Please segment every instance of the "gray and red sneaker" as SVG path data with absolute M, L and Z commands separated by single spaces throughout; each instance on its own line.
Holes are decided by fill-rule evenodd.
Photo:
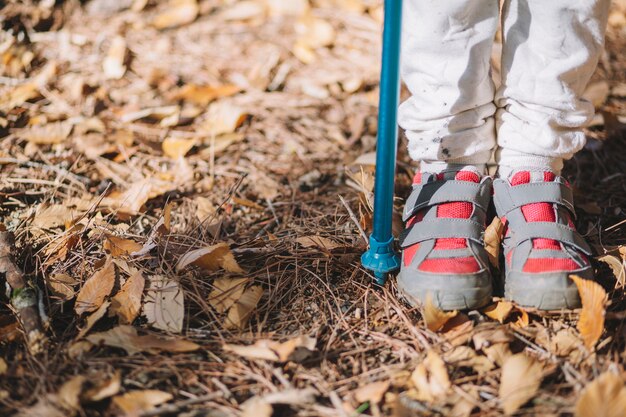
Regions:
M 575 215 L 571 188 L 565 179 L 549 171 L 515 171 L 506 179 L 498 179 L 494 181 L 494 200 L 497 212 L 505 226 L 503 245 L 505 262 L 505 296 L 520 305 L 547 310 L 580 307 L 580 299 L 576 286 L 569 276 L 574 274 L 587 279 L 593 279 L 593 271 L 588 258 L 591 254 L 590 248 L 575 228 L 573 221 Z
M 474 309 L 486 305 L 492 298 L 492 283 L 488 259 L 483 243 L 487 211 L 492 193 L 492 181 L 490 177 L 482 177 L 477 171 L 462 170 L 437 174 L 417 173 L 413 182 L 413 190 L 406 202 L 403 218 L 406 223 L 406 229 L 400 238 L 402 253 L 401 270 L 397 279 L 399 290 L 412 305 L 423 305 L 430 294 L 433 304 L 443 310 Z

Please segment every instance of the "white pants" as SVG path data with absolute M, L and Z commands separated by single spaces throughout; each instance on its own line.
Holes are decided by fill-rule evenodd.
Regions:
M 404 11 L 401 73 L 412 96 L 399 107 L 399 124 L 407 133 L 410 158 L 436 167 L 448 164 L 486 164 L 496 149 L 496 161 L 500 166 L 550 168 L 559 172 L 564 159 L 568 159 L 586 143 L 582 128 L 591 120 L 594 110 L 592 104 L 582 99 L 581 95 L 594 71 L 602 50 L 610 0 L 505 0 L 501 16 L 503 45 L 501 63 L 502 85 L 496 90 L 490 74 L 490 58 L 499 16 L 499 0 L 404 0 Z

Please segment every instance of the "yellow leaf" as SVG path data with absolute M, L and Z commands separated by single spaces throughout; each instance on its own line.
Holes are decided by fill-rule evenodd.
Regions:
M 126 71 L 126 67 L 124 63 L 126 56 L 126 42 L 123 37 L 117 36 L 113 38 L 107 54 L 107 55 L 103 61 L 103 70 L 104 74 L 107 79 L 121 79 Z
M 256 1 L 246 0 L 236 2 L 231 6 L 218 15 L 222 21 L 240 20 L 248 20 L 263 16 L 265 12 L 265 7 Z
M 182 256 L 176 266 L 176 270 L 179 272 L 183 269 L 192 264 L 208 271 L 216 271 L 221 268 L 229 272 L 240 273 L 244 272 L 237 263 L 227 243 L 218 243 L 218 244 L 203 248 L 191 251 Z
M 523 353 L 519 353 L 508 357 L 503 364 L 499 395 L 502 407 L 506 415 L 511 415 L 516 412 L 519 408 L 535 396 L 543 378 L 543 367 L 541 363 Z
M 27 101 L 36 98 L 41 97 L 37 83 L 33 82 L 27 82 L 16 87 L 12 90 L 8 92 L 4 91 L 0 96 L 0 110 L 7 112 L 23 104 Z
M 145 280 L 141 272 L 142 271 L 135 271 L 126 281 L 120 290 L 112 299 L 110 314 L 118 317 L 120 324 L 129 324 L 133 322 L 139 313 L 141 308 L 141 300 L 145 284 Z
M 626 388 L 623 381 L 619 376 L 609 372 L 605 372 L 587 385 L 582 392 L 575 405 L 575 417 L 623 417 L 626 413 Z
M 287 1 L 283 0 L 264 0 L 264 2 L 267 6 L 269 10 L 270 15 L 277 16 L 289 15 L 292 16 L 301 16 L 305 14 L 310 11 L 310 6 L 308 0 L 291 0 Z
M 608 297 L 605 290 L 595 281 L 584 279 L 575 275 L 569 276 L 575 283 L 578 289 L 582 303 L 582 311 L 577 326 L 586 347 L 591 350 L 595 345 L 601 336 L 604 328 L 605 312 L 605 307 Z
M 438 309 L 434 304 L 432 300 L 432 294 L 428 293 L 426 299 L 423 310 L 423 317 L 427 328 L 432 331 L 436 331 L 441 329 L 451 318 L 455 317 L 459 313 L 456 311 L 445 312 Z
M 296 32 L 300 35 L 297 41 L 299 43 L 304 44 L 314 49 L 316 48 L 329 46 L 334 42 L 336 35 L 333 26 L 325 20 L 316 17 L 310 14 L 306 14 L 299 19 L 296 25 Z
M 165 139 L 162 143 L 162 148 L 164 155 L 171 158 L 176 159 L 183 157 L 191 150 L 196 143 L 196 139 L 192 139 L 172 138 L 171 137 Z
M 445 364 L 439 355 L 433 350 L 428 350 L 426 359 L 422 362 L 418 364 L 411 376 L 411 382 L 417 391 L 418 399 L 428 402 L 434 402 L 443 398 L 451 387 L 451 384 Z
M 105 235 L 106 240 L 103 245 L 103 249 L 109 253 L 114 257 L 127 256 L 142 249 L 142 244 L 129 239 L 122 238 L 112 235 Z
M 181 339 L 171 338 L 164 338 L 153 334 L 143 335 L 138 335 L 137 331 L 134 327 L 127 325 L 121 325 L 107 331 L 91 334 L 85 338 L 90 342 L 96 345 L 102 343 L 108 346 L 124 349 L 130 355 L 140 352 L 157 353 L 160 351 L 175 352 L 188 352 L 198 350 L 200 346 L 192 342 Z
M 263 288 L 259 286 L 252 286 L 245 290 L 239 299 L 230 309 L 224 325 L 225 329 L 239 328 L 241 329 L 245 327 L 250 317 L 263 295 Z
M 209 304 L 219 313 L 223 313 L 229 309 L 240 298 L 243 293 L 245 288 L 245 284 L 249 282 L 249 278 L 217 278 L 213 284 L 213 289 L 209 295 L 208 300 Z
M 231 96 L 241 91 L 243 89 L 239 86 L 234 84 L 216 85 L 218 86 L 205 85 L 187 84 L 171 94 L 170 99 L 175 100 L 182 100 L 203 106 L 207 105 L 212 101 L 219 98 Z
M 502 236 L 504 228 L 504 225 L 496 215 L 491 223 L 487 228 L 485 232 L 484 239 L 484 243 L 485 249 L 488 255 L 490 263 L 495 267 L 499 269 L 499 259 L 501 247 Z
M 166 7 L 165 11 L 156 16 L 152 23 L 153 26 L 158 29 L 166 29 L 180 26 L 188 24 L 195 20 L 199 13 L 199 7 L 196 0 L 171 0 Z
M 101 269 L 94 273 L 93 276 L 86 281 L 77 296 L 74 309 L 77 315 L 81 315 L 87 312 L 91 312 L 96 310 L 103 304 L 104 300 L 111 292 L 113 288 L 115 280 L 115 272 L 114 265 L 109 257 Z
M 499 321 L 501 323 L 503 323 L 509 315 L 513 309 L 513 305 L 510 301 L 501 300 L 483 309 L 482 312 L 491 319 Z
M 172 394 L 157 390 L 144 390 L 140 391 L 131 391 L 119 396 L 113 397 L 113 403 L 124 412 L 126 416 L 137 416 L 141 414 L 141 412 L 152 410 L 157 406 L 170 400 L 173 398 Z
M 225 344 L 223 347 L 225 351 L 231 352 L 245 358 L 268 360 L 278 362 L 285 362 L 289 360 L 296 361 L 309 356 L 311 352 L 315 350 L 317 339 L 306 336 L 298 336 L 281 343 L 266 339 L 258 340 L 253 345 L 237 345 Z M 302 351 L 304 354 L 297 354 Z

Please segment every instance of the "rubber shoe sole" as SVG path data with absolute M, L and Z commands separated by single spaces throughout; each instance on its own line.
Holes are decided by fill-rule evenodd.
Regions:
M 423 273 L 412 271 L 403 270 L 398 274 L 397 281 L 398 289 L 403 297 L 414 307 L 424 306 L 430 293 L 433 305 L 441 310 L 447 311 L 454 310 L 468 310 L 481 308 L 489 303 L 492 297 L 492 282 L 490 272 L 486 270 L 470 275 L 454 275 Z

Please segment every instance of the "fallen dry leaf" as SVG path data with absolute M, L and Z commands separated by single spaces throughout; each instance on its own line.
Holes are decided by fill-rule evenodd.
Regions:
M 485 231 L 484 238 L 484 246 L 489 258 L 490 263 L 495 267 L 499 269 L 499 259 L 501 248 L 502 235 L 504 230 L 504 225 L 496 215 L 491 223 Z
M 231 96 L 241 91 L 243 89 L 239 86 L 234 84 L 216 85 L 218 86 L 205 85 L 187 84 L 174 92 L 168 97 L 172 100 L 182 100 L 203 106 L 207 105 L 211 102 L 219 98 Z
M 65 141 L 71 133 L 73 126 L 70 122 L 66 121 L 56 122 L 32 126 L 22 129 L 17 134 L 32 144 L 41 145 L 52 145 L 61 143 Z
M 237 302 L 243 293 L 246 285 L 250 280 L 249 278 L 218 278 L 213 283 L 213 289 L 209 295 L 208 302 L 218 313 L 223 313 L 229 309 L 233 305 Z
M 192 139 L 172 138 L 170 137 L 165 139 L 162 143 L 162 148 L 164 155 L 171 158 L 176 159 L 183 157 L 195 146 L 196 140 Z
M 138 416 L 142 412 L 152 410 L 157 406 L 171 400 L 174 396 L 169 393 L 157 390 L 142 390 L 140 391 L 131 391 L 119 396 L 113 397 L 113 402 L 122 412 L 123 410 L 125 416 L 132 417 Z
M 247 114 L 244 110 L 232 104 L 222 101 L 218 101 L 211 104 L 207 112 L 208 116 L 207 121 L 202 125 L 201 130 L 205 132 L 209 138 L 211 137 L 234 132 L 246 120 Z
M 177 352 L 188 352 L 196 350 L 200 348 L 200 346 L 192 342 L 177 338 L 165 338 L 151 334 L 145 335 L 138 335 L 137 331 L 134 327 L 127 325 L 121 325 L 107 331 L 93 334 L 86 337 L 88 341 L 96 345 L 102 343 L 108 346 L 124 349 L 130 356 L 140 352 L 157 353 L 160 351 Z
M 499 396 L 502 407 L 506 415 L 511 415 L 516 412 L 519 408 L 535 396 L 543 378 L 543 368 L 542 364 L 524 353 L 520 353 L 508 357 L 505 361 L 502 367 L 502 373 L 499 391 Z
M 81 329 L 75 339 L 80 339 L 84 337 L 95 324 L 98 321 L 105 315 L 110 305 L 110 301 L 104 301 L 100 307 L 86 318 L 85 322 L 85 326 Z
M 150 278 L 143 307 L 143 314 L 147 319 L 149 325 L 162 330 L 179 334 L 182 330 L 185 310 L 184 305 L 184 295 L 182 290 L 177 281 L 161 276 L 154 276 Z
M 423 309 L 422 315 L 425 322 L 427 328 L 432 331 L 437 331 L 441 329 L 447 322 L 459 313 L 456 311 L 445 312 L 438 309 L 434 304 L 432 300 L 432 295 L 428 292 L 426 299 Z
M 569 276 L 575 283 L 578 289 L 582 303 L 582 309 L 577 326 L 586 347 L 591 350 L 594 347 L 601 336 L 604 328 L 605 314 L 605 308 L 608 297 L 605 290 L 595 281 L 584 279 L 575 275 Z
M 424 401 L 432 403 L 442 399 L 451 387 L 451 384 L 445 364 L 441 357 L 433 350 L 429 350 L 424 361 L 418 364 L 416 368 L 411 375 L 411 381 L 417 392 L 418 399 Z
M 245 327 L 252 313 L 256 308 L 263 294 L 263 288 L 259 286 L 252 286 L 247 289 L 244 292 L 234 305 L 230 309 L 224 325 L 226 329 L 238 328 L 241 329 Z
M 599 257 L 598 260 L 607 264 L 611 269 L 616 280 L 616 288 L 623 288 L 626 284 L 626 269 L 624 265 L 624 262 L 615 256 L 611 255 L 604 255 L 606 256 Z
M 119 237 L 112 235 L 107 234 L 105 237 L 105 241 L 102 248 L 114 257 L 127 256 L 142 249 L 143 245 L 139 243 L 132 240 Z
M 225 350 L 246 358 L 268 360 L 276 362 L 280 362 L 293 361 L 297 362 L 302 360 L 309 356 L 315 350 L 317 339 L 307 336 L 298 336 L 281 343 L 267 339 L 257 340 L 253 345 L 239 345 L 225 344 L 223 348 Z
M 321 236 L 313 235 L 311 236 L 303 236 L 296 239 L 296 242 L 306 248 L 313 247 L 317 247 L 327 251 L 329 251 L 342 246 L 328 238 L 323 237 Z
M 358 388 L 354 393 L 354 396 L 357 402 L 362 403 L 368 401 L 372 403 L 380 403 L 384 397 L 390 386 L 391 382 L 389 379 L 385 381 L 379 381 L 367 384 Z
M 117 370 L 111 377 L 97 383 L 93 386 L 84 392 L 82 396 L 86 401 L 95 402 L 111 397 L 115 395 L 120 391 L 121 387 L 121 373 Z
M 196 0 L 170 0 L 162 13 L 156 16 L 152 22 L 153 26 L 158 29 L 167 29 L 189 24 L 195 20 L 199 13 L 199 7 Z
M 115 270 L 114 265 L 111 259 L 107 258 L 106 262 L 102 268 L 94 273 L 84 284 L 77 296 L 75 303 L 74 309 L 77 315 L 81 315 L 87 312 L 91 312 L 96 310 L 103 304 L 104 300 L 112 291 L 115 281 Z
M 127 279 L 118 293 L 112 298 L 111 302 L 110 315 L 117 315 L 120 324 L 131 324 L 138 315 L 141 309 L 141 300 L 145 284 L 145 280 L 141 272 L 142 271 L 136 271 Z
M 180 258 L 175 268 L 179 272 L 191 264 L 192 264 L 208 271 L 216 271 L 221 268 L 229 272 L 240 273 L 244 272 L 237 263 L 227 243 L 218 243 L 218 244 L 188 252 Z
M 626 412 L 626 388 L 621 377 L 613 373 L 606 371 L 586 386 L 581 393 L 575 405 L 575 417 L 623 417 Z
M 80 408 L 80 397 L 86 378 L 81 375 L 75 375 L 62 385 L 57 394 L 60 405 L 69 410 L 74 412 Z
M 56 296 L 66 301 L 72 299 L 76 293 L 73 287 L 78 284 L 78 281 L 72 277 L 66 274 L 56 274 L 51 276 L 47 279 L 46 283 L 51 292 Z
M 126 67 L 124 64 L 127 49 L 125 39 L 121 36 L 115 36 L 111 42 L 107 55 L 103 61 L 103 70 L 104 74 L 107 79 L 121 79 L 126 71 Z
M 512 311 L 514 307 L 512 302 L 501 300 L 481 310 L 483 314 L 494 320 L 496 320 L 503 323 Z

